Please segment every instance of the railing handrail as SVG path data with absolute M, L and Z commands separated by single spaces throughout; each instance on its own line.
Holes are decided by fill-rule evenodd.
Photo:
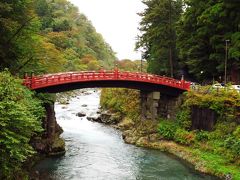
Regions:
M 26 76 L 24 79 L 24 83 L 22 83 L 31 89 L 36 89 L 54 85 L 72 82 L 84 81 L 89 80 L 127 80 L 138 81 L 149 82 L 157 84 L 168 85 L 172 87 L 179 88 L 185 90 L 189 90 L 190 88 L 190 82 L 188 82 L 184 80 L 178 80 L 173 78 L 151 74 L 139 72 L 120 71 L 117 69 L 113 70 L 108 70 L 90 71 L 68 72 L 43 75 L 35 76 L 30 76 L 32 77 Z

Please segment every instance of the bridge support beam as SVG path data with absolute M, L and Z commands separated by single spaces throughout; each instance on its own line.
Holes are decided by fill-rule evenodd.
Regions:
M 175 119 L 178 108 L 181 104 L 182 103 L 182 99 L 181 96 L 175 97 L 176 96 L 171 96 L 164 94 L 160 94 L 160 92 L 141 91 L 140 95 L 141 101 L 141 119 L 144 120 L 155 120 L 159 117 L 167 119 Z

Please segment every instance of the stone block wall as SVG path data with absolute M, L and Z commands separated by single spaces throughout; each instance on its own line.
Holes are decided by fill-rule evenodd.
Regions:
M 159 117 L 170 119 L 174 119 L 176 116 L 177 111 L 182 102 L 182 99 L 180 95 L 179 97 L 164 95 L 166 94 L 160 94 L 160 92 L 155 92 L 141 91 L 141 116 L 143 120 L 150 119 L 150 120 L 154 120 L 158 118 Z
M 141 116 L 142 120 L 157 120 L 160 116 L 160 118 L 169 119 L 176 119 L 177 111 L 178 113 L 179 109 L 183 103 L 183 97 L 182 95 L 178 96 L 171 96 L 164 94 L 160 94 L 160 92 L 155 92 L 141 91 Z M 216 122 L 217 116 L 217 114 L 213 111 L 209 109 L 205 108 L 196 107 L 192 107 L 191 110 L 191 118 L 192 122 L 191 129 L 195 130 L 196 129 L 210 131 L 212 130 Z
M 158 107 L 159 103 L 158 102 L 160 98 L 160 92 L 155 92 L 141 91 L 140 95 L 141 97 L 141 118 L 144 120 L 148 119 L 152 120 L 157 119 L 158 115 Z
M 161 94 L 161 96 L 158 103 L 159 103 L 158 111 L 158 115 L 163 118 L 168 119 L 175 119 L 176 117 L 176 115 L 183 101 L 183 99 L 181 95 L 177 97 L 173 96 L 172 96 Z

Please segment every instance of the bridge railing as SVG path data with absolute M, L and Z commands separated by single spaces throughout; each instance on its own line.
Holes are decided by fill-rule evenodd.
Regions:
M 189 90 L 190 88 L 190 82 L 188 82 L 182 79 L 183 80 L 177 80 L 172 78 L 150 74 L 137 72 L 122 72 L 118 70 L 113 70 L 109 71 L 103 70 L 99 70 L 101 71 L 89 71 L 73 72 L 61 73 L 51 74 L 39 76 L 25 77 L 24 82 L 23 84 L 30 88 L 34 90 L 35 89 L 62 84 L 66 83 L 83 82 L 88 81 L 117 80 L 121 80 L 138 81 L 152 83 L 156 84 L 169 86 L 185 90 Z

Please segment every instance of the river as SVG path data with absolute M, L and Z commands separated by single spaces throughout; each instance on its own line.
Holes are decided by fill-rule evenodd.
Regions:
M 41 179 L 72 180 L 189 180 L 212 179 L 211 177 L 199 174 L 186 164 L 171 156 L 156 150 L 152 150 L 138 147 L 124 143 L 121 137 L 121 132 L 105 125 L 89 121 L 84 117 L 80 117 L 76 116 L 76 113 L 83 112 L 88 116 L 96 116 L 99 109 L 100 93 L 101 92 L 91 89 L 85 93 L 71 99 L 68 105 L 55 104 L 56 117 L 58 122 L 65 132 L 62 135 L 66 142 L 66 146 L 67 150 L 65 155 L 61 157 L 48 158 L 40 162 L 34 169 L 40 172 Z

